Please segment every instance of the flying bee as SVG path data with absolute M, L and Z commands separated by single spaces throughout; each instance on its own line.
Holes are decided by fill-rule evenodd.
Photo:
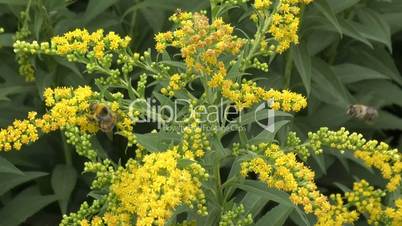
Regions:
M 178 8 L 177 8 L 175 12 L 176 15 L 180 15 L 183 11 L 182 9 Z
M 90 105 L 91 114 L 92 112 L 91 118 L 98 123 L 101 130 L 106 133 L 111 132 L 115 126 L 115 125 L 117 121 L 117 117 L 116 113 L 111 110 L 106 104 L 102 103 L 94 103 Z
M 358 104 L 353 104 L 355 105 L 350 105 L 347 110 L 346 114 L 356 119 L 362 120 L 365 121 L 370 122 L 377 118 L 378 117 L 378 113 L 377 109 L 371 106 L 369 106 Z

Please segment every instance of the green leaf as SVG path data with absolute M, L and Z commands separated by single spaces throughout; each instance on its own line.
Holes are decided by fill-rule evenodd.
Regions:
M 174 61 L 164 60 L 165 61 L 160 61 L 160 63 L 170 66 L 171 66 L 185 70 L 186 68 L 186 67 L 185 63 L 181 62 Z
M 46 174 L 48 173 L 40 172 L 24 172 L 24 175 L 11 174 L 7 173 L 0 173 L 0 195 L 2 195 L 6 192 L 15 187 L 19 185 L 35 179 L 41 177 L 48 175 Z
M 86 22 L 87 23 L 92 20 L 98 16 L 110 7 L 115 4 L 118 0 L 90 0 L 87 7 L 85 14 L 85 19 L 84 19 Z
M 48 195 L 44 196 L 39 194 L 32 194 L 32 192 L 25 190 L 16 196 L 14 199 L 9 202 L 7 202 L 0 212 L 0 226 L 15 226 L 19 225 L 25 221 L 29 217 L 33 215 L 39 211 L 46 206 L 52 203 L 58 199 L 55 195 Z
M 339 20 L 340 26 L 341 24 L 342 31 L 345 35 L 350 37 L 356 40 L 360 41 L 370 47 L 373 48 L 373 46 L 367 39 L 359 30 L 356 25 L 357 23 L 340 18 Z
M 257 121 L 262 120 L 273 117 L 294 117 L 290 114 L 285 112 L 278 111 L 274 111 L 270 109 L 263 109 L 258 111 L 254 110 L 251 110 L 250 112 L 243 114 L 237 118 L 234 122 L 230 123 L 228 127 L 235 124 L 243 126 L 243 125 L 247 125 Z
M 401 85 L 402 85 L 402 77 L 399 72 L 395 65 L 392 58 L 389 53 L 386 52 L 385 49 L 377 48 L 374 50 L 366 48 L 364 49 L 354 49 L 351 55 L 351 59 L 350 60 L 357 63 L 365 66 L 382 73 L 382 74 L 386 75 L 394 81 Z
M 342 37 L 343 31 L 340 24 L 339 23 L 334 11 L 333 10 L 326 0 L 317 0 L 319 1 L 314 1 L 314 5 L 328 20 L 335 28 Z
M 171 133 L 160 132 L 160 133 L 137 134 L 136 135 L 135 133 L 138 143 L 145 147 L 146 150 L 153 152 L 159 152 L 164 151 L 168 148 L 174 143 L 180 142 L 182 140 L 181 139 L 180 135 Z
M 9 97 L 8 97 L 9 95 L 18 94 L 26 92 L 35 90 L 33 86 L 29 85 L 21 86 L 23 85 L 19 85 L 17 86 L 11 86 L 3 87 L 5 86 L 0 86 L 0 101 L 10 101 Z
M 54 191 L 58 199 L 59 204 L 62 214 L 66 214 L 68 205 L 69 199 L 77 181 L 77 174 L 75 170 L 72 166 L 64 165 L 57 165 L 54 169 L 52 173 L 51 180 L 51 184 Z
M 236 187 L 240 189 L 262 197 L 265 199 L 271 200 L 278 203 L 282 205 L 291 206 L 297 213 L 299 217 L 305 224 L 306 225 L 310 225 L 307 219 L 305 214 L 299 207 L 294 205 L 289 199 L 289 195 L 286 193 L 275 189 L 269 188 L 263 182 L 251 180 L 245 180 L 244 183 L 239 183 L 235 184 Z
M 327 173 L 327 168 L 326 166 L 324 157 L 321 155 L 317 155 L 313 154 L 312 156 L 312 160 L 317 164 L 322 173 L 322 174 L 326 175 Z
M 387 129 L 400 130 L 402 127 L 402 118 L 399 117 L 386 111 L 379 111 L 379 115 L 377 119 L 375 121 L 373 126 L 376 128 L 381 129 Z
M 271 142 L 274 140 L 275 136 L 279 130 L 290 122 L 289 120 L 284 120 L 276 122 L 275 123 L 275 128 L 273 133 L 267 130 L 264 130 L 256 136 L 249 140 L 249 143 L 252 144 L 256 144 L 264 142 Z
M 0 0 L 0 4 L 15 5 L 26 5 L 28 2 L 28 0 Z
M 307 218 L 305 213 L 300 209 L 298 209 L 296 208 L 289 216 L 294 223 L 299 226 L 310 226 L 312 225 Z
M 324 50 L 331 45 L 335 44 L 339 38 L 339 37 L 335 32 L 331 31 L 320 30 L 316 30 L 309 33 L 307 43 L 307 52 L 311 55 L 309 56 L 313 56 Z
M 363 26 L 358 26 L 360 32 L 364 34 L 369 39 L 380 42 L 386 45 L 389 51 L 392 51 L 391 36 L 391 29 L 390 27 L 380 14 L 375 11 L 368 8 L 362 8 L 357 10 L 357 14 Z
M 0 34 L 0 47 L 12 47 L 13 43 L 13 34 L 9 33 L 4 33 L 6 34 Z
M 402 12 L 397 12 L 399 13 L 387 13 L 383 14 L 383 18 L 389 25 L 391 29 L 391 33 L 394 34 L 402 30 L 402 23 L 400 23 L 400 21 L 402 17 Z
M 402 98 L 400 98 L 402 95 L 402 89 L 396 84 L 389 80 L 367 80 L 358 83 L 354 83 L 351 90 L 357 93 L 356 96 L 361 96 L 363 100 L 363 98 L 373 100 L 369 102 L 372 105 L 384 106 L 392 104 L 396 104 L 402 107 Z M 362 103 L 367 102 L 366 100 Z
M 335 105 L 341 108 L 346 108 L 350 104 L 351 100 L 351 95 L 343 84 L 339 80 L 339 78 L 335 75 L 330 67 L 327 63 L 322 60 L 318 58 L 314 58 L 313 63 L 313 82 L 312 84 L 314 92 L 312 94 L 322 101 L 332 105 Z
M 268 186 L 262 182 L 258 181 L 250 180 L 245 180 L 245 182 L 243 183 L 237 183 L 235 186 L 238 188 L 251 193 L 256 194 L 268 199 L 276 202 L 280 204 L 286 204 L 290 206 L 293 205 L 288 198 L 289 196 L 287 193 L 274 189 L 266 187 Z
M 357 4 L 361 0 L 329 0 L 328 2 L 331 7 L 335 13 L 339 13 Z
M 307 45 L 303 45 L 293 46 L 292 49 L 291 53 L 293 54 L 292 59 L 294 59 L 294 62 L 303 82 L 305 88 L 307 92 L 307 95 L 310 95 L 311 89 L 311 83 L 312 69 L 309 51 L 308 53 Z
M 264 226 L 268 225 L 273 226 L 282 226 L 285 222 L 294 209 L 294 208 L 295 207 L 284 204 L 282 204 L 275 207 L 266 214 L 260 219 L 256 222 L 255 226 Z
M 337 182 L 332 183 L 344 192 L 350 192 L 351 190 L 351 189 L 341 183 Z
M 81 72 L 80 72 L 78 67 L 77 64 L 70 62 L 64 59 L 59 57 L 55 57 L 56 62 L 71 70 L 71 71 L 75 73 L 74 74 L 78 75 L 79 78 L 84 79 L 84 78 Z
M 157 33 L 161 31 L 164 23 L 163 22 L 165 18 L 163 11 L 159 11 L 155 12 L 155 9 L 149 8 L 151 9 L 143 8 L 145 9 L 141 9 L 141 11 L 144 17 L 152 29 L 153 29 L 154 33 Z
M 262 210 L 269 200 L 259 195 L 249 192 L 248 191 L 241 201 L 247 211 L 247 212 L 252 214 L 252 216 L 255 216 Z
M 0 156 L 0 173 L 7 173 L 14 174 L 23 175 L 25 174 L 21 171 L 10 162 L 6 159 Z
M 347 84 L 350 83 L 358 82 L 363 80 L 380 79 L 389 79 L 389 77 L 381 73 L 366 67 L 363 67 L 358 65 L 346 63 L 347 64 L 342 64 L 334 66 L 332 68 L 334 72 L 342 81 L 342 82 Z

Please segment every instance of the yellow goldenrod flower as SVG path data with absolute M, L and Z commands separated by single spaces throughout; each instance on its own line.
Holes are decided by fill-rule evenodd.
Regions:
M 9 151 L 12 149 L 19 150 L 21 149 L 22 145 L 26 145 L 39 139 L 38 129 L 35 124 L 36 112 L 30 112 L 28 115 L 28 119 L 24 120 L 16 120 L 9 126 L 5 129 L 0 129 L 0 150 Z
M 266 9 L 272 4 L 271 0 L 255 0 L 254 5 L 254 7 L 258 10 L 262 10 Z
M 218 67 L 220 61 L 218 57 L 226 53 L 231 54 L 237 54 L 245 41 L 232 35 L 233 31 L 233 27 L 224 23 L 222 19 L 217 19 L 210 25 L 207 16 L 197 13 L 180 12 L 173 15 L 170 19 L 178 25 L 180 28 L 173 32 L 160 33 L 155 36 L 156 43 L 156 48 L 158 52 L 163 52 L 167 46 L 171 46 L 179 48 L 189 71 L 201 72 L 207 75 L 211 73 L 214 68 Z
M 330 131 L 328 128 L 324 127 L 315 133 L 310 132 L 308 135 L 309 139 L 309 146 L 318 153 L 322 152 L 321 146 L 327 146 L 333 149 L 343 151 L 348 150 L 353 152 L 356 158 L 363 160 L 364 163 L 371 167 L 377 168 L 385 179 L 389 180 L 387 187 L 388 191 L 394 191 L 401 185 L 401 177 L 402 167 L 401 156 L 397 149 L 391 149 L 388 144 L 374 140 L 367 141 L 364 139 L 362 134 L 355 133 L 351 133 L 344 128 L 337 131 Z
M 226 71 L 223 67 L 218 73 L 216 73 L 207 84 L 212 88 L 220 88 L 223 96 L 227 98 L 232 101 L 236 105 L 239 110 L 250 107 L 262 101 L 266 101 L 270 102 L 271 106 L 270 107 L 275 110 L 282 110 L 288 112 L 292 111 L 297 112 L 308 106 L 306 99 L 302 95 L 285 90 L 283 91 L 279 91 L 271 89 L 267 91 L 260 87 L 258 87 L 256 83 L 251 81 L 245 81 L 240 84 L 234 82 L 230 80 L 225 79 L 226 75 Z
M 297 44 L 299 43 L 299 38 L 297 33 L 299 28 L 300 20 L 300 8 L 302 4 L 307 4 L 313 1 L 311 0 L 280 0 L 275 13 L 271 15 L 272 19 L 272 23 L 268 29 L 268 33 L 274 38 L 276 42 L 275 47 L 276 45 L 275 52 L 282 53 L 288 49 L 292 43 Z M 258 1 L 260 6 L 263 7 L 265 1 L 261 0 L 262 1 Z
M 16 41 L 13 46 L 14 50 L 18 57 L 20 66 L 20 73 L 25 76 L 27 81 L 31 81 L 34 80 L 34 68 L 29 62 L 29 55 L 36 54 L 40 54 L 57 55 L 65 57 L 70 61 L 81 61 L 77 59 L 84 57 L 86 58 L 91 62 L 86 65 L 89 72 L 93 71 L 98 63 L 104 67 L 108 66 L 110 67 L 112 55 L 114 54 L 123 52 L 128 46 L 131 40 L 131 38 L 127 36 L 122 38 L 114 32 L 110 32 L 105 35 L 103 30 L 101 28 L 95 32 L 90 33 L 85 29 L 75 29 L 75 30 L 68 32 L 63 35 L 53 37 L 50 42 L 44 42 L 39 44 L 35 41 L 31 43 L 24 41 Z
M 86 86 L 74 89 L 63 87 L 53 89 L 47 88 L 44 92 L 44 101 L 46 106 L 50 108 L 48 112 L 38 119 L 36 112 L 30 112 L 26 120 L 15 120 L 11 126 L 0 130 L 0 150 L 8 151 L 12 149 L 20 150 L 22 146 L 38 140 L 40 133 L 46 133 L 70 127 L 78 127 L 81 132 L 86 133 L 96 133 L 99 129 L 99 124 L 90 117 L 92 113 L 90 107 L 90 102 L 96 99 L 98 94 L 92 91 L 90 87 Z M 111 104 L 119 119 L 116 124 L 117 132 L 128 139 L 128 145 L 130 146 L 136 142 L 132 127 L 135 122 L 131 119 L 127 113 L 119 109 L 118 103 L 115 102 Z
M 326 197 L 319 192 L 314 180 L 314 172 L 309 169 L 301 163 L 297 161 L 295 155 L 292 153 L 285 154 L 277 144 L 265 144 L 263 143 L 254 148 L 264 153 L 264 156 L 241 163 L 241 174 L 246 177 L 249 171 L 257 174 L 260 180 L 267 184 L 268 186 L 282 190 L 290 193 L 290 199 L 294 204 L 303 206 L 305 211 L 308 213 L 313 212 L 317 217 L 319 222 L 323 221 L 331 207 L 331 206 Z
M 112 183 L 111 190 L 114 193 L 121 204 L 117 211 L 121 213 L 126 213 L 137 217 L 137 226 L 156 225 L 164 225 L 166 221 L 172 214 L 174 209 L 181 204 L 185 204 L 190 205 L 196 201 L 203 205 L 205 201 L 201 186 L 200 180 L 205 177 L 205 170 L 199 165 L 194 163 L 189 168 L 182 169 L 178 168 L 177 163 L 180 157 L 177 151 L 177 146 L 172 149 L 159 153 L 152 153 L 144 157 L 142 165 L 133 160 L 129 160 L 125 169 L 121 169 L 116 176 L 116 181 Z M 205 211 L 205 207 L 202 207 L 201 212 Z

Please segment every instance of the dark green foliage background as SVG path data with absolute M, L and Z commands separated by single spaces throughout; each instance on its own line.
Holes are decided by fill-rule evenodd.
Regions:
M 300 44 L 275 60 L 268 73 L 259 72 L 257 77 L 265 87 L 286 88 L 303 93 L 308 96 L 309 108 L 297 115 L 277 133 L 277 139 L 283 140 L 287 131 L 294 130 L 302 137 L 324 125 L 337 130 L 341 126 L 365 134 L 367 138 L 374 138 L 388 142 L 401 150 L 402 144 L 402 75 L 402 1 L 368 0 L 317 0 L 305 9 L 300 34 Z M 28 111 L 46 112 L 41 95 L 45 87 L 89 85 L 94 78 L 85 74 L 83 66 L 70 63 L 60 58 L 40 57 L 33 59 L 37 80 L 27 84 L 18 73 L 18 69 L 12 49 L 13 37 L 18 29 L 27 23 L 30 34 L 25 40 L 47 41 L 53 36 L 77 28 L 86 28 L 92 31 L 101 28 L 133 37 L 132 47 L 136 52 L 145 50 L 154 46 L 153 35 L 170 27 L 167 17 L 178 8 L 185 10 L 197 11 L 209 8 L 209 2 L 204 0 L 91 0 L 87 1 L 45 0 L 33 0 L 28 11 L 29 19 L 23 21 L 19 13 L 27 10 L 28 0 L 0 0 L 0 27 L 4 27 L 6 33 L 0 34 L 0 127 L 4 128 L 16 118 L 23 119 Z M 64 149 L 71 149 L 60 132 L 44 136 L 39 142 L 23 148 L 21 152 L 0 153 L 0 226 L 25 225 L 57 225 L 63 213 L 76 210 L 87 197 L 91 175 L 82 175 L 83 160 L 73 155 L 74 168 L 65 165 Z M 317 182 L 324 193 L 341 191 L 342 185 L 350 186 L 355 178 L 365 178 L 377 186 L 384 186 L 384 181 L 372 171 L 367 169 L 351 156 L 342 157 L 327 152 L 325 156 L 313 158 L 308 164 L 317 172 Z M 373 106 L 379 109 L 379 117 L 371 123 L 350 119 L 345 113 L 348 105 L 357 103 Z M 246 20 L 238 21 L 244 10 L 240 8 L 228 12 L 223 18 L 247 33 L 253 32 L 254 26 Z M 116 137 L 113 142 L 103 142 L 99 144 L 112 156 L 118 157 L 123 140 Z

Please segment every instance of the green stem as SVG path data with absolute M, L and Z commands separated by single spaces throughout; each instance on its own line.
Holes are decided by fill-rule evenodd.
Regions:
M 215 2 L 213 1 L 215 0 L 211 0 L 210 2 L 211 14 L 212 21 L 214 21 L 217 15 L 218 9 Z
M 292 76 L 293 64 L 292 49 L 289 49 L 288 53 L 287 53 L 285 69 L 284 74 L 284 89 L 288 89 L 290 88 L 291 74 Z
M 335 61 L 337 55 L 337 51 L 340 41 L 341 40 L 337 40 L 336 42 L 332 44 L 332 45 L 328 51 L 328 63 L 331 65 L 333 65 Z
M 63 148 L 65 159 L 66 164 L 70 166 L 72 165 L 72 157 L 71 150 L 67 143 L 65 136 L 66 135 L 64 135 L 62 130 L 60 130 L 60 134 L 62 139 L 63 144 Z
M 222 208 L 224 203 L 224 198 L 222 189 L 221 180 L 220 170 L 220 166 L 219 162 L 220 160 L 218 159 L 215 165 L 214 172 L 216 180 L 216 188 L 217 200 L 219 204 L 220 204 Z

